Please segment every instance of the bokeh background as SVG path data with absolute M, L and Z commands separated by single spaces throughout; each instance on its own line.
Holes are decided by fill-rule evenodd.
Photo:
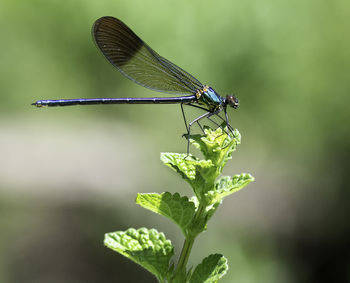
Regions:
M 90 28 L 98 17 L 109 15 L 122 19 L 155 50 L 222 94 L 236 92 L 242 106 L 236 111 L 229 109 L 231 123 L 242 133 L 242 143 L 225 169 L 225 174 L 251 173 L 257 180 L 238 193 L 226 199 L 194 246 L 189 265 L 196 265 L 210 253 L 222 253 L 229 259 L 230 270 L 221 282 L 277 282 L 281 283 L 306 282 L 350 282 L 350 194 L 348 184 L 350 152 L 349 139 L 350 39 L 349 34 L 350 2 L 339 0 L 328 1 L 306 0 L 285 1 L 269 0 L 232 1 L 88 0 L 59 1 L 51 0 L 3 0 L 0 5 L 1 46 L 0 61 L 0 282 L 155 282 L 154 278 L 141 268 L 103 246 L 103 233 L 135 227 L 152 227 L 164 232 L 172 240 L 178 255 L 183 241 L 181 233 L 173 223 L 139 207 L 134 202 L 137 192 L 177 191 L 185 195 L 192 195 L 188 185 L 160 162 L 159 155 L 163 151 L 182 152 L 186 151 L 186 140 L 180 136 L 185 132 L 179 105 L 98 106 L 36 109 L 29 104 L 39 99 L 104 97 L 149 97 L 158 95 L 127 80 L 104 59 L 91 40 Z M 194 109 L 186 109 L 190 118 L 199 114 Z

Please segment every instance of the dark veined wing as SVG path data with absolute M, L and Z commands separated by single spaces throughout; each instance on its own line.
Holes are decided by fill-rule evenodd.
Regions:
M 144 42 L 127 26 L 119 20 L 113 17 L 103 17 L 95 21 L 92 31 L 95 42 L 104 55 L 120 72 L 133 81 L 147 88 L 157 91 L 172 93 L 194 93 L 203 86 L 198 80 L 184 70 L 177 66 L 158 54 L 153 50 Z

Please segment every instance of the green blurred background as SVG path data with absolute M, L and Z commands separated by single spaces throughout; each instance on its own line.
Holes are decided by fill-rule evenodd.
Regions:
M 178 191 L 182 194 L 192 195 L 188 185 L 160 163 L 159 154 L 164 151 L 185 152 L 187 143 L 181 136 L 185 131 L 179 106 L 171 105 L 100 106 L 36 109 L 29 104 L 39 99 L 144 96 L 149 97 L 158 95 L 127 80 L 104 59 L 91 40 L 90 28 L 97 18 L 108 15 L 120 18 L 158 52 L 222 94 L 235 92 L 240 100 L 240 109 L 229 111 L 231 123 L 242 133 L 242 143 L 225 169 L 225 174 L 251 173 L 257 180 L 225 201 L 209 224 L 208 231 L 200 236 L 193 249 L 189 264 L 196 265 L 210 253 L 223 253 L 229 260 L 230 270 L 221 282 L 350 282 L 350 193 L 346 182 L 349 172 L 349 134 L 350 42 L 349 33 L 350 1 L 330 1 L 302 0 L 288 1 L 266 0 L 237 1 L 85 0 L 62 1 L 52 0 L 4 0 L 0 5 L 1 42 L 0 67 L 0 157 L 0 282 L 155 282 L 154 278 L 144 270 L 103 246 L 103 233 L 135 227 L 153 227 L 163 232 L 173 241 L 178 255 L 183 240 L 181 233 L 174 224 L 135 205 L 134 200 L 137 192 Z M 191 118 L 198 114 L 194 109 L 187 109 Z

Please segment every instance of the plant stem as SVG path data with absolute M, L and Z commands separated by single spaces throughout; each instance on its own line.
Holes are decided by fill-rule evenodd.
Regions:
M 186 268 L 186 267 L 189 257 L 194 241 L 195 237 L 191 238 L 189 237 L 185 239 L 184 243 L 177 266 L 174 273 L 176 274 L 176 273 L 180 271 L 184 271 Z
M 174 278 L 180 272 L 186 272 L 186 267 L 192 247 L 193 247 L 194 241 L 198 234 L 196 235 L 188 235 L 185 239 L 184 243 L 178 262 L 176 269 L 174 271 Z M 194 217 L 193 222 L 196 223 L 201 217 L 205 210 L 205 206 L 204 206 L 200 204 L 198 208 Z

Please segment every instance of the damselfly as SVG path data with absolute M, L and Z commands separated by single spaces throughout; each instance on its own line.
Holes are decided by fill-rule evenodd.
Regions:
M 233 95 L 221 96 L 211 87 L 204 85 L 186 71 L 174 64 L 157 53 L 142 40 L 127 26 L 121 21 L 113 17 L 106 16 L 99 19 L 94 23 L 92 30 L 92 35 L 96 44 L 106 58 L 125 76 L 136 83 L 152 90 L 181 95 L 176 97 L 131 98 L 100 98 L 78 99 L 40 100 L 32 104 L 38 107 L 49 106 L 62 106 L 81 105 L 104 104 L 180 104 L 183 117 L 186 127 L 188 138 L 191 131 L 191 127 L 195 122 L 200 126 L 199 121 L 206 118 L 213 122 L 220 127 L 220 125 L 210 118 L 217 115 L 224 123 L 232 134 L 233 130 L 229 123 L 227 112 L 227 105 L 236 108 L 239 106 L 238 99 Z M 187 124 L 183 108 L 183 105 L 189 105 L 203 110 L 206 112 Z M 224 117 L 218 115 L 223 111 Z M 189 152 L 189 143 L 186 151 Z

